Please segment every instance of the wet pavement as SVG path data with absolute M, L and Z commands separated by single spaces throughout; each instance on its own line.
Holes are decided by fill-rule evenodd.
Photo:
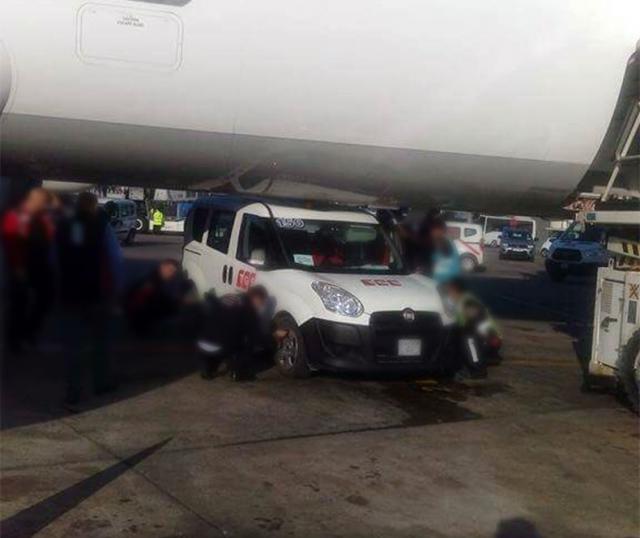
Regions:
M 285 379 L 266 367 L 255 382 L 237 385 L 224 376 L 208 382 L 200 379 L 191 346 L 172 339 L 139 342 L 120 337 L 115 349 L 123 382 L 116 393 L 87 400 L 78 413 L 70 414 L 60 404 L 63 387 L 60 355 L 52 333 L 42 347 L 5 366 L 3 379 L 0 495 L 3 536 L 46 536 L 380 536 L 533 538 L 537 537 L 624 538 L 639 535 L 638 422 L 608 391 L 581 392 L 581 361 L 587 356 L 593 291 L 588 279 L 556 284 L 547 279 L 541 262 L 499 261 L 495 252 L 487 251 L 487 270 L 472 277 L 473 288 L 491 307 L 500 320 L 505 340 L 504 363 L 490 369 L 489 379 L 449 384 L 432 379 L 383 381 L 350 376 L 318 375 L 300 382 Z M 180 237 L 142 236 L 125 253 L 131 279 L 140 276 L 160 258 L 180 256 Z

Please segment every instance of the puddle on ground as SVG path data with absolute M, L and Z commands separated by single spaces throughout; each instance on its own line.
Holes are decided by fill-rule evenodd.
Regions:
M 497 382 L 465 383 L 443 382 L 435 380 L 423 380 L 415 382 L 392 382 L 383 384 L 383 394 L 390 399 L 407 414 L 407 418 L 403 421 L 403 425 L 408 427 L 462 421 L 482 418 L 482 415 L 461 404 L 471 397 L 478 398 L 488 398 L 494 395 L 510 391 L 509 385 Z

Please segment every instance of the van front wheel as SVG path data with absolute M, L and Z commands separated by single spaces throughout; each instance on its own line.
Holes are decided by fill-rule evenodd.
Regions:
M 288 334 L 281 342 L 276 352 L 275 357 L 276 366 L 281 375 L 292 378 L 306 378 L 311 374 L 311 370 L 308 365 L 306 351 L 303 336 L 298 326 L 291 316 L 287 315 L 282 315 L 276 318 L 275 324 L 278 329 L 286 330 Z

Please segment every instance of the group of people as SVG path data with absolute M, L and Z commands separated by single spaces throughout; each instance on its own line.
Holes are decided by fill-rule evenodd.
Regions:
M 81 398 L 82 352 L 89 343 L 95 348 L 91 356 L 94 390 L 99 393 L 111 390 L 115 383 L 110 369 L 108 348 L 111 314 L 124 284 L 123 262 L 119 244 L 110 225 L 106 213 L 99 208 L 96 196 L 90 193 L 81 193 L 74 202 L 64 200 L 40 187 L 29 191 L 12 207 L 4 212 L 0 221 L 0 232 L 4 254 L 5 340 L 7 351 L 14 356 L 36 346 L 45 321 L 53 309 L 58 310 L 60 327 L 57 332 L 67 360 L 67 403 L 74 404 Z

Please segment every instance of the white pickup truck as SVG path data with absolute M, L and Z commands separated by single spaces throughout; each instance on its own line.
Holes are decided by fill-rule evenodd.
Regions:
M 255 284 L 263 285 L 275 301 L 275 322 L 289 334 L 276 357 L 276 363 L 281 373 L 291 377 L 304 377 L 314 370 L 415 373 L 441 370 L 456 340 L 452 337 L 454 322 L 435 284 L 431 279 L 409 272 L 396 248 L 373 215 L 353 209 L 337 209 L 334 205 L 324 209 L 309 209 L 300 205 L 269 202 L 229 196 L 213 196 L 197 200 L 186 221 L 182 266 L 201 294 L 213 291 L 219 296 L 245 290 Z

